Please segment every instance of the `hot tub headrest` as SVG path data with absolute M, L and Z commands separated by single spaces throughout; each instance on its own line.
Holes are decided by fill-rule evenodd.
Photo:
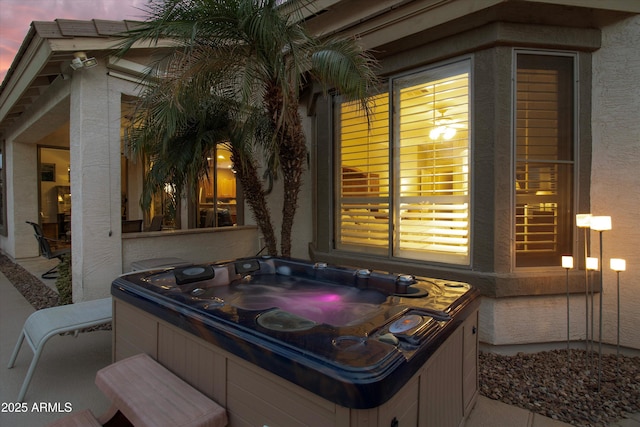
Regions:
M 174 270 L 174 274 L 177 285 L 183 285 L 195 282 L 211 279 L 215 277 L 215 271 L 213 267 L 209 265 L 189 265 L 191 266 L 177 267 Z

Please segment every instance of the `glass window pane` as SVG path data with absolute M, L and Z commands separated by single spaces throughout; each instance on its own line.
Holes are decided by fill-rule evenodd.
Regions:
M 336 215 L 336 248 L 378 254 L 387 256 L 461 264 L 467 264 L 469 260 L 469 85 L 470 61 L 462 61 L 393 80 L 391 98 L 387 92 L 373 98 L 375 106 L 368 120 L 355 103 L 338 103 L 336 110 L 339 172 L 336 171 L 338 203 Z M 394 139 L 389 141 L 390 132 Z
M 396 199 L 398 203 L 396 207 L 397 225 L 394 244 L 394 254 L 402 257 L 460 264 L 469 263 L 469 194 L 468 190 L 469 138 L 469 62 L 464 62 L 448 65 L 394 81 L 394 95 L 397 127 L 396 132 Z
M 207 158 L 208 169 L 206 175 L 201 178 L 198 184 L 198 221 L 197 225 L 199 228 L 232 226 L 237 224 L 237 198 L 236 177 L 231 160 L 231 151 L 220 144 Z
M 516 172 L 515 181 L 516 203 L 516 267 L 550 266 L 559 265 L 561 254 L 571 253 L 573 207 L 573 158 L 574 94 L 573 57 L 530 54 L 520 53 L 517 57 L 516 100 Z
M 340 124 L 338 136 L 340 140 L 339 157 L 340 172 L 338 176 L 338 188 L 339 196 L 336 223 L 336 244 L 338 248 L 357 250 L 373 247 L 376 253 L 387 254 L 389 243 L 389 109 L 388 94 L 381 94 L 372 99 L 373 106 L 369 122 L 356 103 L 343 103 L 338 106 L 336 116 Z

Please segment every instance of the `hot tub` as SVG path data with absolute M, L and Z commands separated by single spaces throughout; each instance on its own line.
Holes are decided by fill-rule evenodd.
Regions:
M 353 410 L 367 410 L 384 406 L 411 383 L 420 388 L 419 381 L 431 359 L 437 359 L 437 353 L 447 353 L 442 363 L 455 365 L 448 381 L 459 383 L 439 385 L 443 390 L 454 389 L 461 408 L 458 412 L 463 416 L 477 390 L 476 368 L 478 292 L 466 283 L 394 274 L 272 257 L 257 257 L 221 263 L 183 266 L 136 272 L 116 278 L 112 286 L 112 294 L 116 303 L 114 310 L 115 359 L 122 358 L 141 349 L 169 365 L 177 362 L 163 361 L 162 351 L 168 354 L 183 346 L 176 342 L 157 342 L 146 347 L 135 342 L 164 336 L 156 331 L 161 325 L 171 328 L 171 336 L 179 332 L 221 355 L 225 365 L 217 368 L 218 376 L 225 377 L 226 393 L 211 391 L 212 397 L 225 406 L 233 406 L 228 391 L 229 360 L 241 361 L 238 366 L 247 367 L 247 362 L 291 384 L 296 389 L 301 388 L 337 407 Z M 131 337 L 132 332 L 148 321 L 157 323 L 146 336 Z M 199 383 L 198 373 L 187 373 L 182 376 L 195 376 L 191 383 Z M 454 350 L 440 350 L 454 340 Z M 415 397 L 418 413 L 420 396 Z

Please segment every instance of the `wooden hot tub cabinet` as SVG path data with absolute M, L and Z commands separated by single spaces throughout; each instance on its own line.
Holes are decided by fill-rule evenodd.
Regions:
M 117 361 L 139 353 L 146 353 L 227 410 L 230 427 L 280 426 L 289 427 L 300 425 L 309 426 L 371 427 L 418 426 L 455 427 L 461 425 L 475 403 L 478 391 L 478 336 L 477 331 L 478 313 L 477 309 L 467 317 L 403 387 L 389 400 L 377 407 L 369 409 L 350 409 L 331 402 L 266 370 L 236 356 L 133 305 L 114 297 L 113 316 L 113 359 Z

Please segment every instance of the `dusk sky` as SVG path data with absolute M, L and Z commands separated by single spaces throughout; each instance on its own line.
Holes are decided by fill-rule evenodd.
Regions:
M 125 19 L 138 20 L 143 20 L 145 6 L 151 0 L 0 0 L 0 81 L 1 83 L 28 31 L 31 21 L 52 21 L 58 18 L 87 20 L 92 19 L 106 19 L 121 20 Z

